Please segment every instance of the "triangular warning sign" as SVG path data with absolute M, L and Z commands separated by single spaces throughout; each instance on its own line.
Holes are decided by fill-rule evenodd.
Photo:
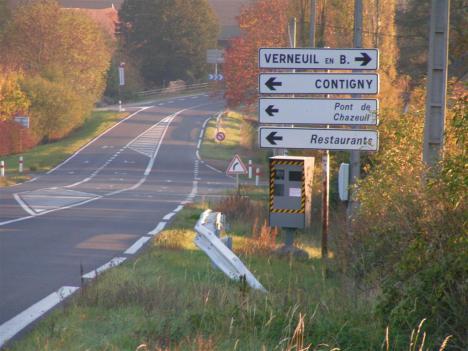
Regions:
M 239 155 L 236 154 L 232 160 L 231 161 L 226 171 L 227 174 L 230 175 L 243 174 L 247 174 L 248 172 L 246 167 L 242 161 Z

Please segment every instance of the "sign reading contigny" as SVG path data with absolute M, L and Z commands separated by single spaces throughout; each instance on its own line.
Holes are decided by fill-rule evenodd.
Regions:
M 269 73 L 259 75 L 259 89 L 261 94 L 356 94 L 377 94 L 379 90 L 379 78 L 377 74 L 341 73 Z

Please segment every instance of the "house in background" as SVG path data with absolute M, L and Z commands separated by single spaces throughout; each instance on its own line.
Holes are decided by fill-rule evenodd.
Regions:
M 59 0 L 59 3 L 65 8 L 70 8 L 81 9 L 85 11 L 111 33 L 114 33 L 112 22 L 115 22 L 118 17 L 117 12 L 124 0 Z M 242 5 L 252 0 L 208 0 L 218 17 L 220 25 L 219 45 L 222 47 L 227 47 L 229 39 L 240 34 L 239 27 L 236 18 L 240 13 Z M 7 0 L 13 5 L 17 4 L 21 0 Z

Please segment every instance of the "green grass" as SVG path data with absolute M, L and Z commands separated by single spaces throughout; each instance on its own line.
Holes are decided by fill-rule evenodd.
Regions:
M 255 144 L 257 137 L 256 128 L 254 124 L 251 120 L 244 120 L 243 114 L 233 111 L 229 111 L 223 115 L 220 126 L 220 130 L 224 132 L 226 136 L 225 140 L 221 142 L 214 141 L 217 130 L 216 125 L 216 120 L 211 120 L 208 124 L 206 129 L 205 136 L 200 152 L 202 158 L 208 161 L 223 161 L 216 164 L 221 164 L 226 167 L 235 154 L 240 154 L 244 161 L 251 159 L 256 165 L 264 164 L 267 159 L 267 153 L 257 148 Z
M 346 279 L 337 274 L 324 280 L 321 260 L 307 260 L 281 259 L 272 254 L 246 253 L 244 249 L 252 246 L 251 238 L 234 238 L 240 257 L 269 292 L 265 294 L 245 288 L 242 284 L 230 280 L 214 268 L 204 253 L 196 249 L 193 243 L 194 233 L 192 229 L 202 209 L 199 205 L 182 210 L 169 230 L 164 231 L 140 256 L 104 274 L 91 284 L 85 287 L 68 304 L 66 308 L 58 309 L 38 324 L 35 329 L 21 340 L 13 344 L 8 350 L 136 350 L 139 345 L 146 344 L 149 350 L 160 348 L 164 350 L 263 350 L 294 350 L 292 337 L 300 317 L 304 317 L 305 327 L 303 333 L 306 345 L 310 343 L 318 350 L 331 350 L 334 346 L 346 350 L 377 350 L 383 340 L 384 330 L 372 316 L 372 308 L 366 300 L 356 299 L 345 284 Z
M 83 126 L 68 137 L 60 141 L 48 144 L 40 145 L 22 154 L 24 158 L 24 166 L 25 174 L 18 174 L 18 167 L 19 155 L 4 156 L 0 158 L 6 162 L 6 179 L 0 180 L 0 186 L 5 185 L 12 184 L 26 180 L 33 174 L 37 172 L 46 172 L 67 158 L 88 142 L 106 130 L 128 114 L 122 113 L 103 111 L 94 111 L 90 117 Z

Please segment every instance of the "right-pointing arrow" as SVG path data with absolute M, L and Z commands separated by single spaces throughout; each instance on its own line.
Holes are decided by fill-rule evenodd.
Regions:
M 361 65 L 361 66 L 365 66 L 372 60 L 370 56 L 366 53 L 365 52 L 361 52 L 362 57 L 356 57 L 355 60 L 357 62 L 362 62 Z
M 270 90 L 275 91 L 276 91 L 276 86 L 282 86 L 282 82 L 275 82 L 276 78 L 277 77 L 272 77 L 268 79 L 268 80 L 265 84 Z
M 269 105 L 265 110 L 266 113 L 271 117 L 273 117 L 275 113 L 278 113 L 279 111 L 279 109 L 278 108 L 274 108 L 274 105 Z
M 277 132 L 276 131 L 272 131 L 266 138 L 266 140 L 272 145 L 277 145 L 276 142 L 277 141 L 282 141 L 283 139 L 283 137 L 281 136 L 276 136 Z

